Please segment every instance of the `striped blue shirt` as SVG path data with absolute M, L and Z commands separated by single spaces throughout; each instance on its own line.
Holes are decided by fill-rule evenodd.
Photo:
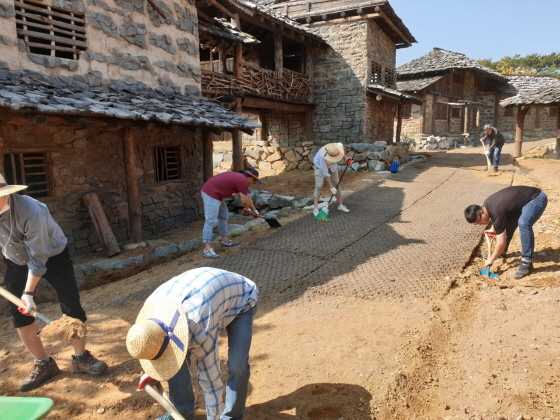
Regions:
M 218 339 L 219 334 L 238 314 L 248 311 L 255 307 L 258 297 L 258 288 L 254 282 L 238 274 L 219 269 L 207 267 L 203 267 L 187 271 L 171 279 L 157 288 L 147 300 L 154 298 L 167 298 L 180 302 L 187 315 L 189 328 L 189 350 L 197 357 L 198 380 L 204 392 L 207 416 L 207 420 L 218 420 L 223 408 L 221 397 L 224 385 L 221 379 Z

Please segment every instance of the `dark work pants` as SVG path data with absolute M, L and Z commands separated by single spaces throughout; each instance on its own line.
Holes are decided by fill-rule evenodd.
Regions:
M 48 259 L 46 264 L 47 270 L 42 277 L 50 283 L 56 291 L 61 309 L 62 313 L 85 322 L 87 318 L 85 312 L 80 303 L 80 299 L 74 273 L 73 264 L 71 260 L 67 246 L 63 252 Z M 7 268 L 4 281 L 9 291 L 17 297 L 22 296 L 27 281 L 28 271 L 27 265 L 22 266 L 14 263 L 7 259 L 3 258 Z M 10 303 L 10 312 L 12 316 L 12 321 L 15 328 L 20 328 L 30 325 L 35 321 L 34 317 L 21 314 L 17 309 L 16 305 Z

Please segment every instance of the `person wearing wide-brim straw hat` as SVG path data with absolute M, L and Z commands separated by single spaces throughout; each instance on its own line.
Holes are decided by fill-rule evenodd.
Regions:
M 194 419 L 195 399 L 189 367 L 189 355 L 193 356 L 197 365 L 198 381 L 204 392 L 207 420 L 232 419 L 242 419 L 245 407 L 249 377 L 249 352 L 251 343 L 253 319 L 258 298 L 258 289 L 254 282 L 238 274 L 215 268 L 202 267 L 182 273 L 159 286 L 147 299 L 137 318 L 136 323 L 129 329 L 126 342 L 129 353 L 138 360 L 146 373 L 140 379 L 140 389 L 151 380 L 168 380 L 169 398 L 175 409 L 187 420 Z M 221 379 L 218 345 L 218 335 L 225 328 L 228 334 L 228 375 L 225 404 L 222 401 L 223 383 Z M 160 420 L 170 420 L 174 418 L 167 412 Z
M 336 196 L 338 204 L 338 211 L 349 212 L 349 209 L 344 205 L 341 191 L 338 186 L 339 182 L 338 171 L 338 163 L 344 159 L 347 165 L 352 164 L 352 158 L 346 157 L 342 143 L 329 143 L 319 149 L 313 160 L 315 182 L 315 186 L 313 194 L 314 200 L 314 214 L 316 217 L 319 212 L 318 208 L 320 196 L 320 191 L 326 181 L 331 193 Z
M 48 355 L 38 334 L 39 329 L 29 312 L 37 307 L 34 301 L 35 290 L 41 278 L 47 280 L 57 292 L 62 312 L 66 315 L 83 321 L 87 319 L 81 304 L 74 273 L 74 269 L 67 246 L 67 238 L 59 226 L 52 217 L 46 205 L 28 196 L 16 194 L 28 187 L 24 185 L 9 185 L 0 173 L 0 245 L 6 266 L 4 281 L 7 289 L 16 296 L 21 296 L 22 304 L 20 308 L 13 304 L 9 304 L 13 324 L 20 338 L 35 360 L 30 376 L 19 383 L 18 388 L 22 393 L 34 389 L 60 372 L 55 360 Z M 107 364 L 96 359 L 86 348 L 86 339 L 73 340 L 74 354 L 72 358 L 72 366 L 75 373 L 87 373 L 93 375 L 99 375 L 107 369 Z

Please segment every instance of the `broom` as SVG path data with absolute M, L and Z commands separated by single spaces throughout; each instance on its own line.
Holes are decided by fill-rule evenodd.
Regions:
M 329 207 L 331 201 L 334 196 L 334 194 L 332 194 L 326 206 L 321 209 L 315 217 L 315 220 L 321 221 L 325 221 L 325 222 L 330 220 L 328 216 L 328 205 Z M 349 166 L 349 164 L 347 164 L 336 186 L 337 190 L 339 186 L 345 173 Z

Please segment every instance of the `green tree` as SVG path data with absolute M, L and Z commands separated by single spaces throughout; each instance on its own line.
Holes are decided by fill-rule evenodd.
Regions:
M 485 66 L 505 74 L 536 74 L 549 75 L 555 77 L 560 78 L 560 52 L 556 52 L 547 55 L 531 54 L 524 56 L 517 54 L 512 57 L 508 56 L 504 56 L 500 60 L 494 61 L 487 59 L 479 60 L 478 63 Z

